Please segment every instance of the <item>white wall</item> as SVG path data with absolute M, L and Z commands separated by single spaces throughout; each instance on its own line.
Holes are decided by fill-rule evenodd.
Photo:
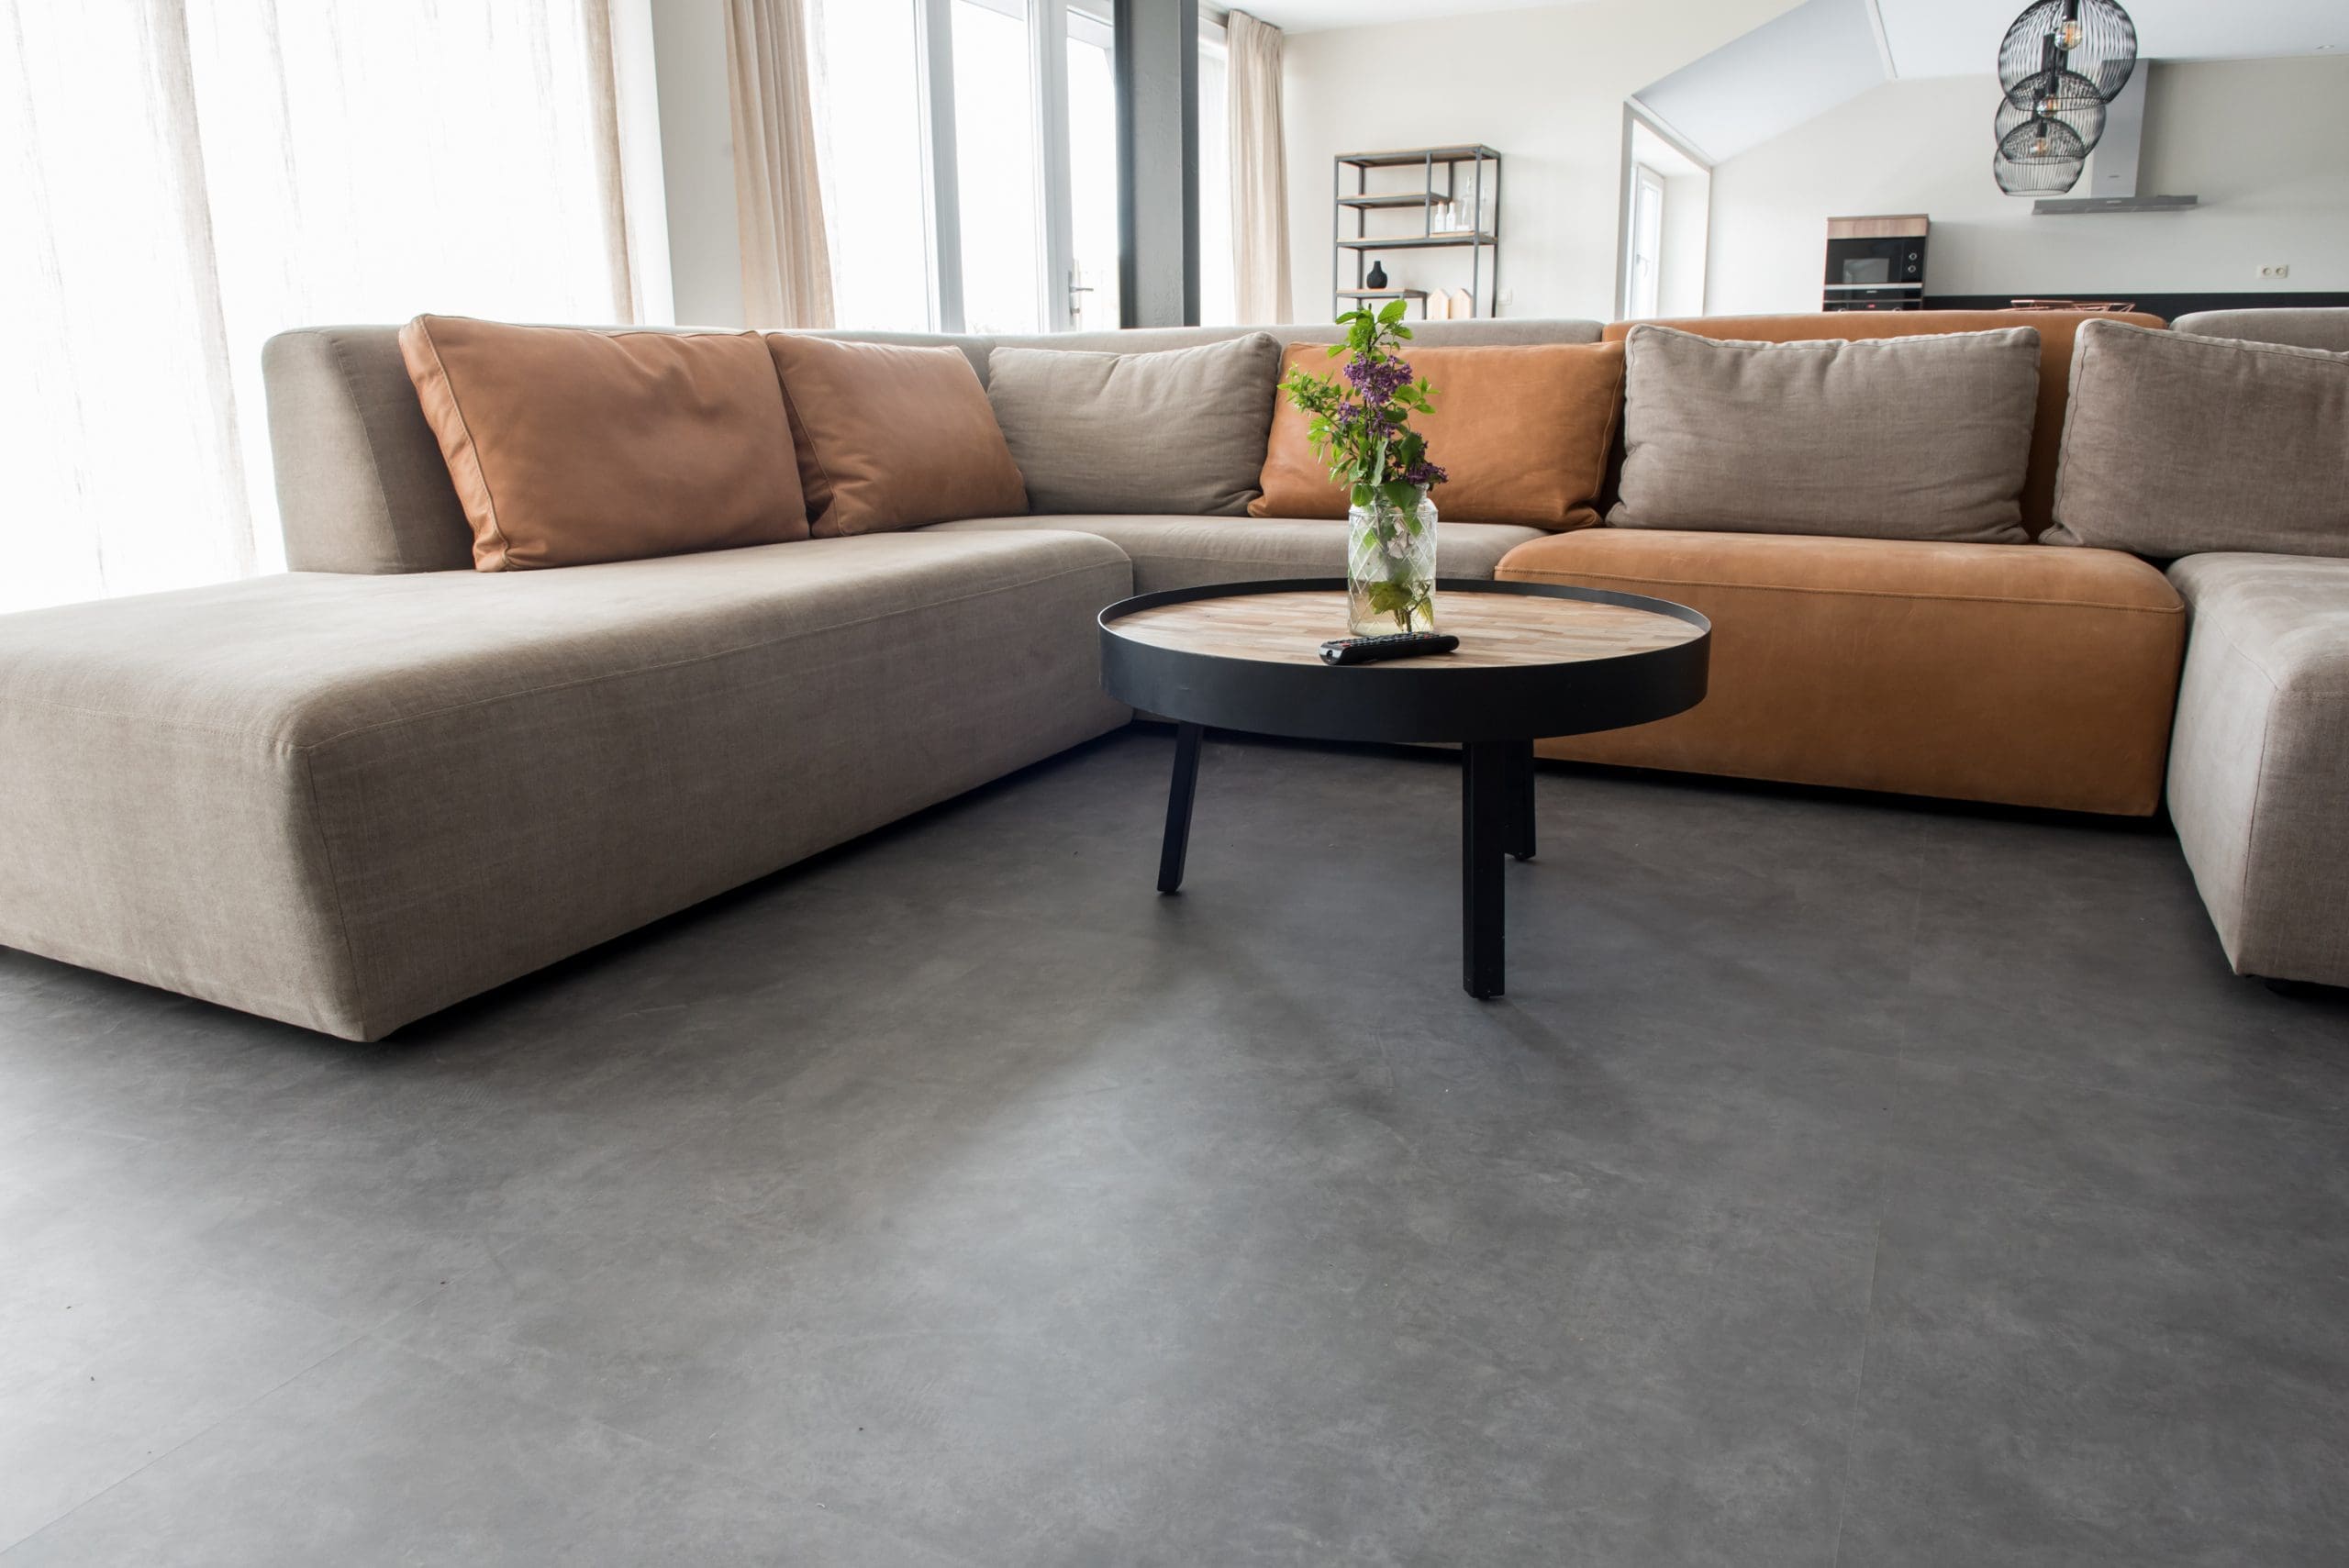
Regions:
M 733 172 L 723 0 L 651 0 L 670 261 L 677 322 L 690 325 L 740 327 L 744 322 Z
M 1330 302 L 1332 157 L 1344 150 L 1483 141 L 1504 153 L 1501 281 L 1512 297 L 1499 307 L 1504 317 L 1613 317 L 1622 184 L 1623 102 L 1629 95 L 1789 7 L 1790 0 L 1584 0 L 1573 5 L 1290 35 L 1286 43 L 1284 85 L 1296 315 L 1317 319 Z M 1447 253 L 1400 251 L 1384 257 L 1389 275 L 1417 283 L 1426 257 Z M 1465 255 L 1452 259 L 1462 273 L 1433 280 L 1465 284 Z
M 1815 310 L 1819 306 L 1825 219 L 1831 216 L 1924 211 L 1932 221 L 1927 283 L 1931 295 L 2036 295 L 2349 290 L 2349 57 L 2154 65 L 2149 81 L 2140 194 L 2199 195 L 2200 209 L 2169 214 L 2032 217 L 2030 199 L 2001 195 L 1992 179 L 1990 122 L 1998 96 L 1994 77 L 1905 80 L 1886 83 L 1783 136 L 1716 166 L 1713 176 L 1708 308 L 1717 314 Z M 2256 269 L 2275 261 L 2290 265 L 2288 281 L 2262 282 Z

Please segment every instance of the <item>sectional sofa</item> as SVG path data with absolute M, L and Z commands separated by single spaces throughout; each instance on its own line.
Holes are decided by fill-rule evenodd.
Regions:
M 465 510 L 390 327 L 305 328 L 272 340 L 264 360 L 288 573 L 230 584 L 0 617 L 0 942 L 340 1036 L 363 1040 L 1118 727 L 1132 717 L 1098 690 L 1093 616 L 1130 592 L 1342 570 L 1342 522 L 1152 512 L 968 517 L 917 529 L 536 571 L 474 572 Z M 1445 522 L 1443 572 L 1629 586 L 1696 604 L 1715 620 L 1714 698 L 1684 719 L 1544 749 L 1596 761 L 2132 815 L 2157 809 L 2165 763 L 2180 836 L 2239 970 L 2349 984 L 2349 925 L 2338 867 L 2349 847 L 2349 562 L 2197 559 L 2164 572 L 2129 553 L 2101 550 Z M 2037 313 L 2017 320 L 2043 331 L 2046 371 L 2024 511 L 2045 524 L 2073 321 Z M 1233 331 L 1204 328 L 1016 339 L 836 336 L 957 347 L 982 381 L 1004 344 L 1141 352 L 1221 341 Z M 1616 329 L 1589 321 L 1431 323 L 1428 345 L 1594 343 Z M 1684 324 L 1727 336 L 1818 332 L 1817 318 Z M 1977 321 L 1908 317 L 1898 325 L 1964 329 Z M 1280 328 L 1289 341 L 1331 341 L 1329 328 Z M 1839 317 L 1836 331 L 1889 329 L 1889 321 Z

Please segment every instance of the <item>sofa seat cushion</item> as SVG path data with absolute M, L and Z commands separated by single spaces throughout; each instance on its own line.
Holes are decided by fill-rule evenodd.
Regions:
M 2155 569 L 2120 552 L 1917 541 L 1604 528 L 1545 538 L 1509 552 L 1497 575 L 1504 580 L 1564 583 L 1653 595 L 1700 609 L 1714 626 L 1709 695 L 1696 709 L 1666 720 L 1615 732 L 1542 742 L 1542 754 L 1646 767 L 2109 813 L 2147 815 L 2156 806 L 2184 627 L 2180 600 Z
M 1099 691 L 1093 612 L 1130 590 L 1130 568 L 1114 547 L 1079 534 L 879 536 L 532 573 L 355 576 L 297 574 L 0 617 L 0 942 L 338 1034 L 366 1039 L 1055 751 L 1124 720 Z
M 1132 562 L 1136 594 L 1258 579 L 1307 576 L 1337 577 L 1344 575 L 1346 525 L 1342 520 L 1079 514 L 964 519 L 938 525 L 926 532 L 1062 529 L 1090 533 L 1117 544 Z M 1541 528 L 1519 525 L 1442 522 L 1439 529 L 1439 571 L 1443 575 L 1490 579 L 1502 558 L 1518 546 L 1545 536 Z
M 2231 961 L 2239 973 L 2349 986 L 2349 560 L 2254 554 L 2204 554 L 2174 562 L 2169 576 L 2190 606 L 2191 628 L 2169 766 L 2170 811 L 2189 865 Z

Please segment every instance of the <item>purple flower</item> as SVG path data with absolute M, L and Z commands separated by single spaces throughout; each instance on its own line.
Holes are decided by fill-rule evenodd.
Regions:
M 1343 374 L 1355 388 L 1366 405 L 1379 406 L 1386 405 L 1400 388 L 1410 384 L 1414 376 L 1408 364 L 1399 360 L 1375 361 L 1356 358 L 1344 367 Z
M 1401 476 L 1404 483 L 1417 485 L 1431 486 L 1448 483 L 1448 474 L 1444 469 L 1423 458 L 1406 469 Z

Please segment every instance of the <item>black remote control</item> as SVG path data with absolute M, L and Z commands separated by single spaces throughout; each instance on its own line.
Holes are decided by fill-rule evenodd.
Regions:
M 1351 666 L 1389 660 L 1447 653 L 1460 646 L 1457 636 L 1431 632 L 1400 633 L 1333 640 L 1320 644 L 1319 656 L 1324 662 L 1335 666 Z

